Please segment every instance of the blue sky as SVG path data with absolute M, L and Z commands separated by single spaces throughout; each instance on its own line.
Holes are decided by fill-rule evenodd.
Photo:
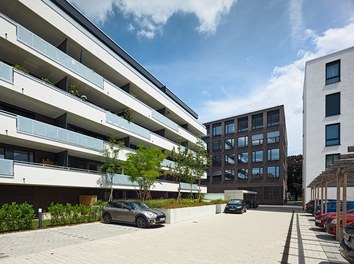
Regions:
M 200 122 L 206 122 L 278 105 L 285 105 L 289 150 L 289 155 L 302 154 L 302 91 L 304 66 L 306 61 L 335 51 L 354 46 L 354 0 L 182 0 L 100 0 L 98 5 L 96 0 L 68 0 L 75 6 L 158 79 L 198 113 Z

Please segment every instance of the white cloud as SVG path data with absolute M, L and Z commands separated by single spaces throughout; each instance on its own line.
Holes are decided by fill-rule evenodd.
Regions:
M 291 27 L 291 38 L 293 42 L 293 44 L 297 44 L 297 43 L 302 41 L 303 35 L 303 27 L 304 29 L 303 21 L 302 8 L 303 0 L 291 0 L 289 3 L 288 9 L 289 19 Z
M 153 38 L 157 32 L 160 32 L 171 16 L 177 13 L 193 14 L 197 17 L 199 24 L 196 29 L 200 32 L 207 33 L 214 33 L 216 30 L 223 16 L 229 13 L 231 7 L 238 0 L 197 0 L 189 1 L 171 0 L 167 1 L 161 0 L 100 0 L 99 7 L 96 0 L 67 0 L 70 2 L 82 11 L 82 12 L 96 23 L 102 24 L 106 21 L 108 17 L 114 13 L 114 7 L 121 11 L 126 17 L 132 16 L 135 22 L 135 27 L 140 29 L 138 31 L 138 36 L 144 36 L 149 38 Z
M 316 35 L 313 31 L 309 31 L 313 40 L 315 47 L 313 51 L 299 50 L 297 60 L 288 65 L 274 68 L 268 82 L 262 87 L 250 87 L 251 92 L 248 96 L 242 95 L 237 95 L 220 100 L 210 100 L 205 102 L 201 108 L 197 110 L 201 118 L 201 121 L 204 122 L 254 111 L 278 105 L 284 105 L 285 110 L 289 149 L 289 155 L 302 153 L 302 101 L 304 74 L 304 68 L 306 61 L 313 59 L 320 56 L 353 46 L 354 44 L 354 21 L 351 20 L 349 24 L 343 28 L 329 29 L 321 35 Z

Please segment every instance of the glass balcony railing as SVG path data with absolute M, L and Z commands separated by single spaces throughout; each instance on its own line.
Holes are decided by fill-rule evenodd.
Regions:
M 150 131 L 144 128 L 126 120 L 110 112 L 106 112 L 106 122 L 120 128 L 122 128 L 125 130 L 138 135 L 147 139 L 150 139 Z
M 104 146 L 104 141 L 62 128 L 47 124 L 38 121 L 23 117 L 17 115 L 17 131 L 21 133 L 25 133 L 30 135 L 68 144 L 90 149 L 101 152 Z
M 138 186 L 138 183 L 136 182 L 131 182 L 128 176 L 123 174 L 114 174 L 112 175 L 106 174 L 106 184 L 109 185 L 113 182 L 113 185 L 117 185 L 132 186 Z
M 0 158 L 0 176 L 3 177 L 12 177 L 14 174 L 13 164 L 13 160 L 3 159 Z
M 81 63 L 77 61 L 68 55 L 49 43 L 39 37 L 20 25 L 17 25 L 17 39 L 32 48 L 51 59 L 56 62 L 69 69 L 82 77 L 98 86 L 103 89 L 103 77 L 96 73 L 91 69 L 90 69 Z
M 193 189 L 191 190 L 196 191 L 198 190 L 198 185 L 196 184 L 192 184 L 192 185 L 188 183 L 181 182 L 180 185 L 182 190 L 189 190 Z
M 152 110 L 152 117 L 158 121 L 166 125 L 172 129 L 178 132 L 179 126 L 171 120 L 158 112 L 156 110 Z
M 12 67 L 0 61 L 0 79 L 6 81 L 10 83 L 13 83 L 13 71 Z
M 175 167 L 175 163 L 173 161 L 167 160 L 166 159 L 162 161 L 161 165 L 162 167 L 171 168 L 169 167 L 173 168 Z

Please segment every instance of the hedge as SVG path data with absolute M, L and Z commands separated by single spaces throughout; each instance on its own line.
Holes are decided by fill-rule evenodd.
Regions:
M 16 230 L 32 229 L 32 220 L 34 217 L 34 211 L 31 205 L 26 202 L 22 204 L 18 204 L 14 202 L 10 204 L 4 204 L 0 209 L 0 232 Z

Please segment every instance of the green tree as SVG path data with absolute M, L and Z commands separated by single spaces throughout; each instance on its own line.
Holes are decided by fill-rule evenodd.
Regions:
M 296 201 L 302 196 L 302 187 L 303 189 L 302 182 L 302 159 L 303 161 L 302 155 L 296 155 L 292 156 L 287 157 L 287 184 L 288 192 L 293 196 Z
M 145 148 L 140 145 L 138 145 L 136 153 L 127 153 L 127 160 L 123 164 L 124 171 L 129 177 L 130 181 L 138 183 L 139 187 L 138 194 L 138 198 L 141 200 L 145 200 L 149 198 L 150 190 L 153 185 L 157 182 L 157 178 L 161 175 L 161 164 L 163 160 L 167 157 L 167 153 L 158 148 L 154 147 Z
M 194 148 L 192 149 L 193 153 L 193 158 L 191 161 L 191 169 L 193 173 L 193 177 L 197 180 L 198 188 L 198 201 L 201 201 L 201 181 L 202 177 L 206 171 L 210 166 L 211 162 L 211 157 L 208 153 L 205 147 L 205 142 L 200 139 L 199 138 Z
M 112 135 L 107 145 L 102 152 L 103 159 L 103 163 L 101 166 L 101 170 L 106 173 L 109 178 L 110 176 L 110 192 L 109 201 L 112 201 L 113 197 L 113 181 L 114 175 L 120 173 L 121 171 L 121 163 L 123 162 L 118 159 L 119 155 L 119 153 L 125 144 L 121 141 L 117 141 L 115 137 Z

